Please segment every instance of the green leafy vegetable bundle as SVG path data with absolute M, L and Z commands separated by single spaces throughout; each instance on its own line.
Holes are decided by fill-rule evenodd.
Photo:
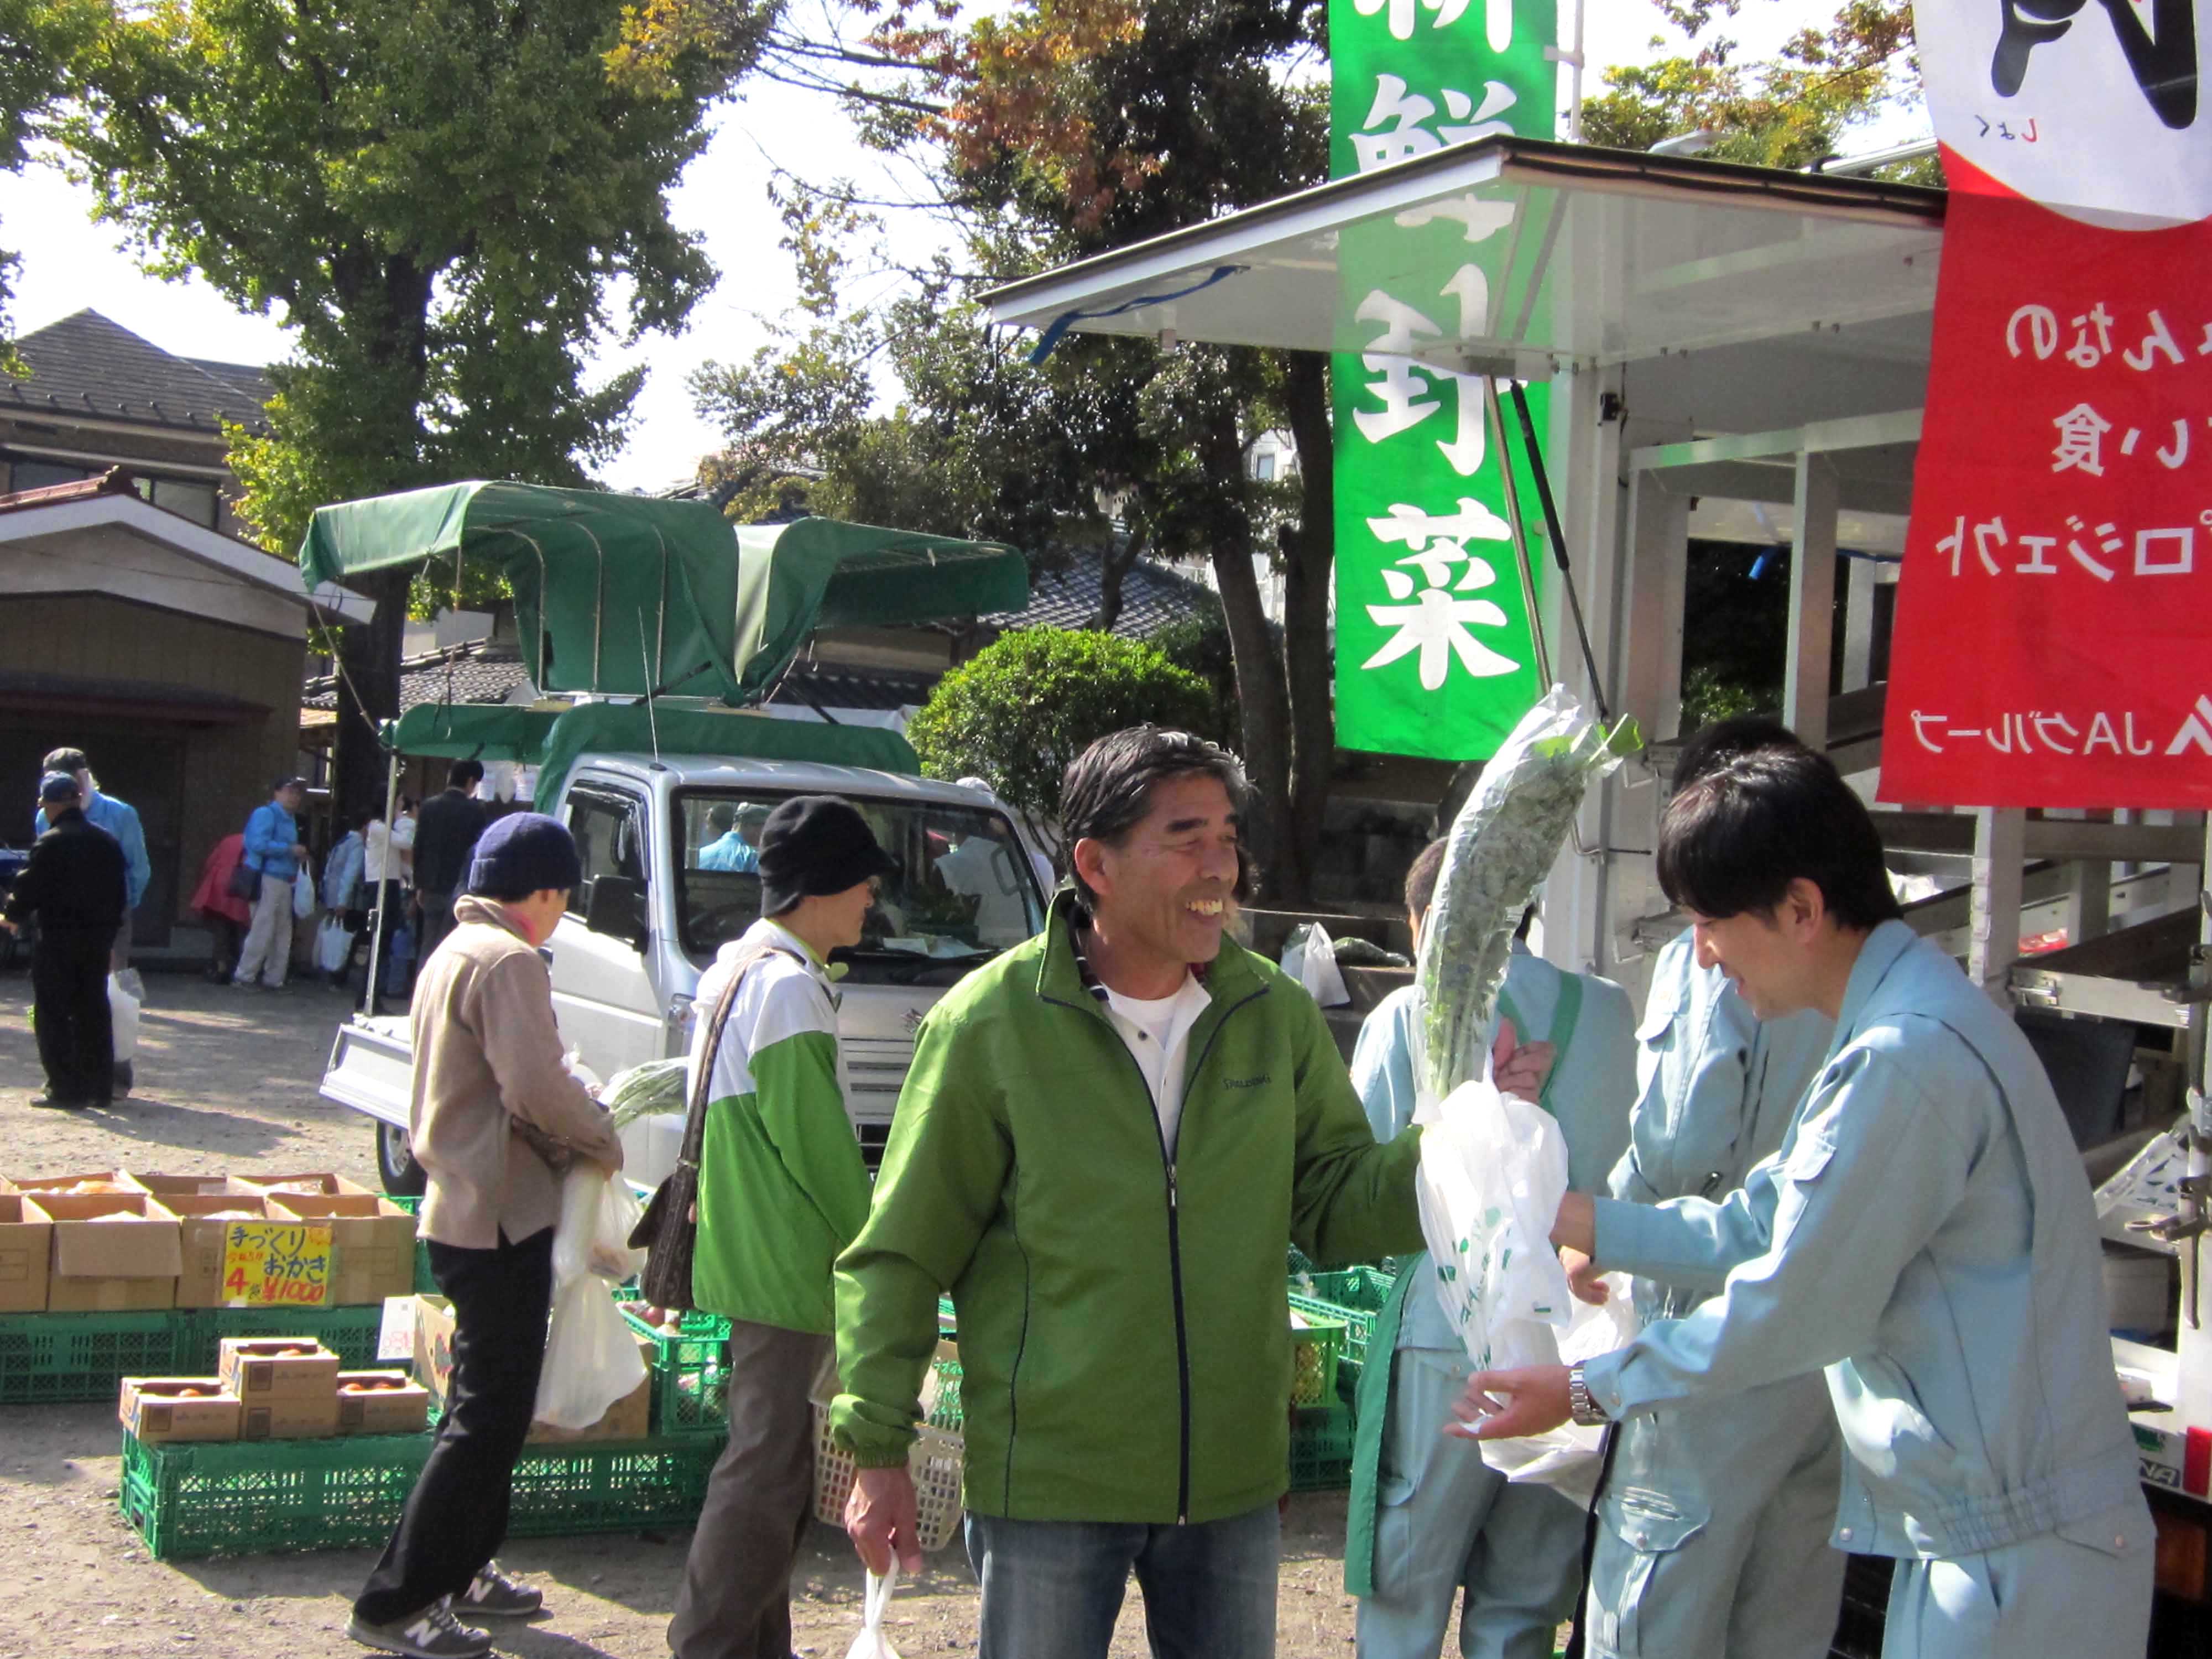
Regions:
M 678 1058 L 644 1063 L 617 1073 L 607 1084 L 601 1098 L 611 1111 L 614 1127 L 618 1129 L 641 1116 L 685 1111 L 687 1106 L 686 1060 Z
M 1632 723 L 1626 721 L 1609 737 L 1562 688 L 1556 688 L 1521 720 L 1488 764 L 1449 831 L 1442 872 L 1422 933 L 1418 965 L 1419 1054 L 1418 1077 L 1425 1092 L 1440 1101 L 1460 1085 L 1485 1076 L 1497 1005 L 1518 921 L 1559 857 L 1589 783 L 1640 744 Z

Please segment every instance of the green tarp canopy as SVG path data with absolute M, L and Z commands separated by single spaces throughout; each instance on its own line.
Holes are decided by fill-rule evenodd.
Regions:
M 535 799 L 541 804 L 553 800 L 579 756 L 586 752 L 691 755 L 837 765 L 919 775 L 918 758 L 903 736 L 886 728 L 786 720 L 757 714 L 669 704 L 656 699 L 649 713 L 644 703 L 589 702 L 559 710 L 494 705 L 419 705 L 383 728 L 386 743 L 400 754 L 508 761 L 539 766 Z
M 506 483 L 471 482 L 323 507 L 314 514 L 298 558 L 306 586 L 450 558 L 460 570 L 488 567 L 505 577 L 514 593 L 524 663 L 541 692 L 684 695 L 741 705 L 764 696 L 816 627 L 917 623 L 1021 610 L 1028 601 L 1027 562 L 1013 548 L 810 517 L 783 526 L 732 526 L 712 504 Z

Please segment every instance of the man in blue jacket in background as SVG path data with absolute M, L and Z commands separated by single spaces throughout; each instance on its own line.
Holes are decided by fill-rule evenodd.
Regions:
M 1468 1353 L 1433 1292 L 1427 1255 L 1407 1261 L 1373 1327 L 1358 1387 L 1352 1494 L 1347 1517 L 1346 1587 L 1360 1597 L 1357 1623 L 1359 1659 L 1437 1659 L 1455 1605 L 1462 1604 L 1459 1648 L 1465 1659 L 1551 1659 L 1556 1627 L 1570 1614 L 1580 1587 L 1586 1510 L 1547 1486 L 1509 1483 L 1467 1439 L 1443 1433 L 1469 1368 Z M 1624 1152 L 1635 1081 L 1634 1008 L 1625 990 L 1601 978 L 1567 972 L 1535 956 L 1516 938 L 1499 997 L 1499 1014 L 1522 1042 L 1513 1050 L 1520 1086 L 1500 1073 L 1500 1090 L 1534 1099 L 1557 1119 L 1568 1149 L 1570 1183 L 1599 1184 Z M 1417 988 L 1407 986 L 1382 1000 L 1364 1023 L 1351 1070 L 1376 1139 L 1392 1139 L 1411 1123 L 1417 1103 L 1414 1071 Z M 1439 840 L 1416 859 L 1405 888 L 1409 921 L 1418 941 L 1433 899 L 1446 849 Z
M 295 776 L 276 780 L 270 798 L 248 817 L 240 865 L 256 870 L 261 878 L 252 922 L 232 983 L 242 987 L 252 985 L 258 975 L 270 990 L 283 988 L 289 967 L 293 929 L 293 884 L 308 855 L 296 817 L 305 799 L 306 780 Z
M 118 842 L 125 860 L 127 884 L 126 910 L 110 952 L 110 971 L 119 972 L 129 963 L 134 912 L 141 902 L 150 879 L 151 866 L 141 821 L 136 810 L 118 798 L 101 793 L 83 750 L 68 746 L 49 752 L 42 763 L 42 775 L 63 774 L 73 776 L 79 787 L 82 813 L 88 823 L 105 830 Z M 50 826 L 47 812 L 41 807 L 34 820 L 35 833 L 43 836 Z

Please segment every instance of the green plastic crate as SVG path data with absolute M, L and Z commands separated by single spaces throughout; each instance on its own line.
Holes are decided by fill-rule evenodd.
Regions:
M 33 1313 L 0 1315 L 0 1404 L 34 1404 L 114 1401 L 124 1376 L 173 1375 L 191 1368 L 186 1355 L 191 1316 L 172 1309 L 135 1312 Z
M 656 1435 L 726 1435 L 726 1400 L 729 1376 L 727 1340 L 731 1322 L 720 1316 L 694 1310 L 681 1312 L 677 1332 L 650 1325 L 625 1310 L 623 1316 L 630 1328 L 653 1344 L 653 1424 Z
M 190 1324 L 179 1349 L 178 1370 L 183 1374 L 209 1374 L 216 1370 L 222 1339 L 253 1337 L 312 1337 L 338 1356 L 344 1369 L 375 1368 L 384 1308 L 380 1303 L 318 1309 L 283 1308 L 226 1308 L 178 1311 Z
M 1338 1368 L 1346 1336 L 1346 1325 L 1340 1318 L 1316 1307 L 1297 1308 L 1295 1302 L 1290 1311 L 1305 1322 L 1291 1329 L 1293 1361 L 1291 1406 L 1300 1407 L 1323 1407 L 1336 1401 Z
M 434 1439 L 431 1434 L 145 1446 L 125 1433 L 118 1501 L 125 1517 L 159 1559 L 378 1546 L 388 1538 Z M 720 1446 L 696 1437 L 527 1447 L 513 1478 L 510 1534 L 518 1536 L 551 1536 L 689 1524 L 696 1518 Z
M 1375 1267 L 1363 1267 L 1332 1273 L 1316 1273 L 1291 1281 L 1291 1305 L 1305 1314 L 1340 1320 L 1346 1328 L 1342 1358 L 1355 1371 L 1364 1363 L 1373 1321 L 1390 1295 L 1395 1278 Z
M 1289 1449 L 1291 1490 L 1299 1492 L 1344 1489 L 1350 1486 L 1354 1434 L 1353 1415 L 1348 1407 L 1336 1405 L 1314 1409 L 1296 1410 L 1292 1414 Z

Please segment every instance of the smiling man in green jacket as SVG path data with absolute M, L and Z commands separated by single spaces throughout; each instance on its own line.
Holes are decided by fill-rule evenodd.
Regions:
M 968 1549 L 982 1588 L 981 1659 L 1104 1659 L 1129 1572 L 1138 1575 L 1155 1654 L 1250 1659 L 1273 1652 L 1279 1498 L 1285 1489 L 1291 1359 L 1283 1288 L 1285 1241 L 1323 1261 L 1419 1249 L 1415 1134 L 1376 1145 L 1323 1017 L 1301 987 L 1224 936 L 1243 880 L 1237 824 L 1245 781 L 1232 756 L 1188 733 L 1139 726 L 1099 740 L 1068 769 L 1061 810 L 1074 875 L 1041 935 L 969 976 L 923 1023 L 866 1225 L 837 1264 L 838 1436 L 862 1468 L 847 1524 L 871 1570 L 920 1563 L 907 1459 L 942 1287 L 953 1293 L 962 1345 Z

